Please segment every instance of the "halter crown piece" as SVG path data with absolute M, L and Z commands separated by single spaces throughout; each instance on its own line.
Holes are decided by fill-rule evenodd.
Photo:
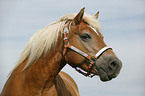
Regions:
M 99 58 L 103 53 L 109 49 L 113 50 L 112 49 L 112 48 L 107 46 L 102 48 L 102 49 L 98 51 L 98 54 L 97 52 L 95 56 L 91 56 L 82 51 L 75 47 L 69 44 L 68 38 L 69 30 L 71 23 L 71 21 L 67 21 L 66 23 L 66 27 L 64 29 L 64 36 L 63 41 L 64 39 L 64 46 L 63 55 L 64 57 L 67 52 L 67 50 L 68 48 L 79 54 L 88 60 L 89 60 L 89 63 L 91 64 L 89 64 L 87 73 L 84 72 L 78 69 L 76 68 L 78 67 L 75 67 L 76 71 L 77 71 L 83 75 L 87 77 L 87 76 L 91 78 L 96 75 L 92 74 L 94 75 L 90 74 L 90 72 L 91 70 L 97 60 L 98 58 L 99 60 Z

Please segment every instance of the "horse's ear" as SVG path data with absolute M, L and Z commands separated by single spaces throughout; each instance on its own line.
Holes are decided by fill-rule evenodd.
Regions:
M 84 11 L 85 7 L 83 7 L 78 14 L 77 14 L 73 20 L 72 25 L 74 25 L 74 26 L 78 24 L 79 24 L 80 20 L 81 21 L 84 14 Z
M 94 16 L 96 17 L 97 20 L 99 15 L 99 10 Z

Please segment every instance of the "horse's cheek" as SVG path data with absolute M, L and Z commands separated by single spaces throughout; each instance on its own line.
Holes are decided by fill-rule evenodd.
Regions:
M 85 58 L 77 53 L 72 51 L 70 53 L 69 51 L 66 55 L 66 60 L 69 64 L 73 66 L 77 66 L 83 62 Z

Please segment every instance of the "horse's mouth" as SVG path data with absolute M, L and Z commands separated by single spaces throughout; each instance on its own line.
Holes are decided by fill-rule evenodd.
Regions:
M 99 68 L 98 69 L 98 73 L 100 77 L 101 81 L 106 82 L 104 81 L 109 81 L 113 78 L 109 76 L 105 70 L 101 67 Z
M 111 77 L 110 77 L 104 69 L 100 67 L 99 69 L 92 69 L 90 74 L 99 75 L 101 80 L 101 81 L 106 82 L 104 81 L 109 81 L 113 78 Z
M 113 75 L 111 76 L 106 72 L 104 68 L 100 67 L 96 69 L 96 67 L 94 67 L 90 70 L 90 74 L 88 75 L 92 76 L 99 75 L 101 81 L 105 82 L 108 81 L 113 80 L 111 79 L 115 78 Z M 80 71 L 87 74 L 86 72 L 88 71 L 81 68 L 77 67 L 77 70 L 81 70 Z

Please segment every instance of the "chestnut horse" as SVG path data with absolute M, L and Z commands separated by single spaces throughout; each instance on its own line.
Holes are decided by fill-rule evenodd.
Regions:
M 84 14 L 84 8 L 82 8 L 78 14 L 69 14 L 62 17 L 61 19 L 50 24 L 38 32 L 34 34 L 28 43 L 21 56 L 17 63 L 16 67 L 12 71 L 2 91 L 1 96 L 80 96 L 79 93 L 78 88 L 74 80 L 67 74 L 60 71 L 67 63 L 74 68 L 79 72 L 84 75 L 89 77 L 93 77 L 95 75 L 99 75 L 102 81 L 108 81 L 115 77 L 119 74 L 122 64 L 110 47 L 109 47 L 104 43 L 102 34 L 99 31 L 101 27 L 97 20 L 99 12 L 93 16 Z

